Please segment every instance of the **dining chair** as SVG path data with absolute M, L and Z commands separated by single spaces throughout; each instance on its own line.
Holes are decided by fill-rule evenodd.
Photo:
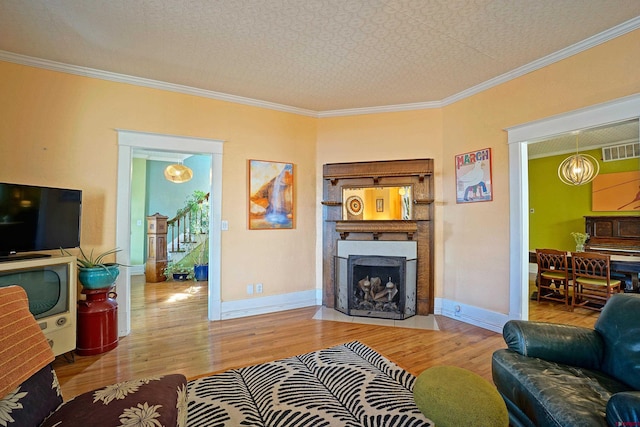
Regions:
M 538 269 L 536 282 L 538 286 L 537 299 L 538 304 L 542 299 L 563 302 L 567 310 L 572 310 L 569 293 L 569 272 L 568 267 L 567 252 L 553 249 L 536 249 L 536 257 Z
M 621 292 L 621 281 L 617 279 L 611 279 L 610 274 L 610 255 L 592 252 L 572 252 L 571 255 L 573 286 L 573 292 L 574 296 L 572 302 L 573 307 L 578 306 L 592 310 L 601 311 L 605 304 L 613 294 Z

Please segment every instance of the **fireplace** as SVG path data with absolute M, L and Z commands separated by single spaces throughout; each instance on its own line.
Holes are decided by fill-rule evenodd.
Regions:
M 349 311 L 348 305 L 348 261 L 349 255 L 372 255 L 406 257 L 405 285 L 417 287 L 414 294 L 410 291 L 405 293 L 405 297 L 416 299 L 405 304 L 405 313 L 399 316 L 426 315 L 434 313 L 434 262 L 433 247 L 434 225 L 434 159 L 408 159 L 402 160 L 339 163 L 331 163 L 323 165 L 323 267 L 323 280 L 322 297 L 324 306 L 345 312 Z M 393 250 L 386 253 L 375 253 L 368 248 L 345 253 L 344 249 L 338 254 L 338 247 L 348 242 L 359 245 L 366 241 L 376 244 L 393 243 L 410 244 L 411 252 L 406 254 Z M 386 284 L 390 278 L 380 275 L 382 281 Z M 338 278 L 344 286 L 339 287 Z M 415 306 L 415 313 L 410 312 Z
M 339 241 L 336 261 L 335 296 L 336 294 L 335 308 L 347 315 L 401 320 L 416 315 L 416 287 L 417 247 L 416 242 L 372 241 Z

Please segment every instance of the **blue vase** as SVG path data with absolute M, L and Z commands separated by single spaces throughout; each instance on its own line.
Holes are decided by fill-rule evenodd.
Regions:
M 119 264 L 106 264 L 108 265 L 98 267 L 88 268 L 78 268 L 78 278 L 83 287 L 87 289 L 100 289 L 112 287 L 116 280 L 119 274 Z
M 195 280 L 198 281 L 204 281 L 208 280 L 208 266 L 209 265 L 206 264 L 202 265 L 194 265 L 194 272 Z

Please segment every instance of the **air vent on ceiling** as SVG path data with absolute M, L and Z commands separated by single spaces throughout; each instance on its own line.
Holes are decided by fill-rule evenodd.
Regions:
M 629 143 L 611 146 L 603 147 L 602 150 L 602 157 L 603 161 L 613 161 L 640 157 L 640 142 L 633 143 Z

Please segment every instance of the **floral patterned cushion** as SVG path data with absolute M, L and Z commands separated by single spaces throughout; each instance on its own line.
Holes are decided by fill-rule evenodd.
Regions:
M 0 400 L 0 426 L 15 427 L 24 427 L 39 426 L 45 418 L 59 406 L 62 402 L 62 397 L 58 381 L 54 371 L 50 364 L 41 369 Z
M 89 425 L 112 426 L 185 426 L 187 415 L 187 399 L 186 378 L 179 373 L 165 376 L 127 381 L 115 384 L 96 390 L 82 394 L 62 404 L 41 426 L 45 427 L 85 427 Z

